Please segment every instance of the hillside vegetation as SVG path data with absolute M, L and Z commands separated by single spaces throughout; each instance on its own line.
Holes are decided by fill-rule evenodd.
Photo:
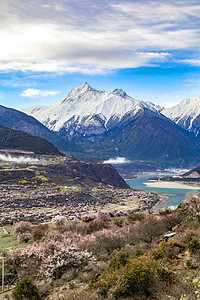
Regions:
M 200 282 L 199 277 L 200 263 L 200 198 L 196 197 L 179 206 L 176 210 L 165 209 L 155 216 L 141 213 L 135 213 L 126 217 L 114 218 L 103 215 L 82 221 L 69 221 L 64 217 L 58 216 L 48 225 L 33 225 L 22 222 L 14 224 L 13 229 L 19 241 L 29 240 L 30 245 L 22 249 L 15 250 L 12 255 L 6 255 L 6 271 L 10 277 L 18 276 L 20 280 L 26 277 L 15 288 L 14 293 L 22 296 L 27 285 L 35 284 L 41 299 L 85 300 L 106 299 L 133 299 L 140 300 L 147 299 L 196 300 L 200 299 Z M 174 232 L 174 237 L 163 239 L 165 233 Z

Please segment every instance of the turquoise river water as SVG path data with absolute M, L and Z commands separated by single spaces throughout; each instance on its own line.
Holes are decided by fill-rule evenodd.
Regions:
M 152 174 L 150 175 L 145 175 L 140 177 L 136 179 L 126 180 L 127 183 L 131 188 L 139 190 L 144 190 L 158 192 L 164 195 L 166 195 L 165 200 L 159 203 L 157 207 L 162 207 L 166 206 L 175 207 L 186 199 L 188 199 L 194 193 L 200 193 L 200 188 L 195 190 L 187 189 L 187 185 L 185 189 L 163 188 L 148 187 L 143 183 L 147 182 L 150 177 L 158 177 L 158 175 L 156 174 Z

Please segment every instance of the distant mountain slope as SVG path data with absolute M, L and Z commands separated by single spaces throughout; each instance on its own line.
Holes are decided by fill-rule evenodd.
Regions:
M 108 131 L 104 134 L 86 139 L 80 139 L 81 145 L 87 147 L 88 151 L 94 152 L 99 155 L 101 159 L 118 156 L 122 156 L 127 158 L 130 160 L 134 160 L 153 161 L 157 163 L 161 163 L 173 166 L 180 166 L 182 167 L 190 165 L 196 165 L 200 160 L 200 151 L 198 143 L 195 142 L 193 137 L 185 130 L 184 130 L 163 116 L 157 114 L 146 109 L 141 109 L 134 118 L 130 115 L 126 115 L 117 126 Z
M 42 124 L 39 121 L 32 117 L 24 113 L 14 109 L 5 107 L 1 105 L 0 106 L 0 125 L 13 129 L 22 131 L 36 136 L 44 138 L 53 144 L 61 151 L 67 155 L 71 155 L 72 154 L 78 157 L 79 158 L 80 152 L 83 157 L 84 155 L 83 150 L 80 149 L 80 147 L 62 138 L 55 133 L 51 131 Z
M 173 107 L 165 109 L 162 110 L 162 113 L 175 122 L 180 126 L 185 129 L 191 132 L 200 140 L 200 97 L 193 99 L 186 99 L 182 100 L 179 104 Z
M 110 93 L 103 91 L 94 89 L 85 83 L 80 87 L 75 87 L 64 100 L 54 106 L 29 108 L 24 110 L 38 119 L 51 129 L 56 131 L 64 138 L 70 140 L 79 145 L 89 153 L 103 160 L 111 157 L 122 156 L 132 160 L 139 160 L 153 162 L 158 162 L 167 166 L 191 166 L 200 163 L 200 146 L 194 136 L 176 124 L 161 113 L 162 108 L 151 103 L 132 98 L 123 91 L 117 89 Z
M 196 179 L 195 178 L 200 180 L 200 166 L 199 166 L 195 168 L 194 168 L 187 172 L 182 175 L 182 177 L 184 177 L 194 179 L 192 178 Z
M 4 127 L 0 125 L 0 149 L 16 149 L 33 152 L 37 154 L 54 155 L 62 155 L 57 149 L 56 147 L 46 140 L 23 132 Z
M 77 184 L 84 185 L 85 187 L 100 183 L 120 188 L 130 188 L 129 186 L 119 174 L 114 167 L 109 164 L 97 163 L 88 163 L 80 161 L 70 157 L 64 158 L 65 162 L 58 164 L 50 164 L 49 166 L 45 166 L 44 169 L 48 177 L 59 184 L 66 184 L 66 182 L 72 183 L 76 185 Z

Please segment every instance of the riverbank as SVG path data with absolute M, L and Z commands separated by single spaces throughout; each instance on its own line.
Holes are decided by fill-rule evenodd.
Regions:
M 153 180 L 149 181 L 150 176 L 151 177 L 155 175 L 151 173 L 152 174 L 146 174 L 134 180 L 127 180 L 127 183 L 135 190 L 142 190 L 154 192 L 158 194 L 160 201 L 159 199 L 158 203 L 154 206 L 153 211 L 157 210 L 157 211 L 165 207 L 176 207 L 185 200 L 188 199 L 192 198 L 194 194 L 200 194 L 200 188 L 195 186 L 190 185 L 186 185 L 181 182 L 181 183 L 170 181 L 171 182 L 161 181 L 157 181 Z
M 196 190 L 200 190 L 200 187 L 197 187 L 189 185 L 179 183 L 175 182 L 159 181 L 152 181 L 154 180 L 147 182 L 144 183 L 145 186 L 153 188 L 160 188 L 175 189 L 179 189 Z
M 172 208 L 170 209 L 175 209 L 177 207 L 178 203 L 176 203 L 173 201 L 172 194 L 169 194 L 157 193 L 159 198 L 159 200 L 153 207 L 152 205 L 151 211 L 156 214 L 161 210 L 167 207 Z M 194 197 L 194 198 L 199 197 L 199 193 L 197 192 L 190 192 L 185 195 L 185 198 L 182 202 L 189 200 Z M 180 201 L 179 205 L 181 203 Z

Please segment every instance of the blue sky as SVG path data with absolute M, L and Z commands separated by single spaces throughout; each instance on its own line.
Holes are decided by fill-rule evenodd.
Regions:
M 62 100 L 74 86 L 80 86 L 85 80 L 94 88 L 111 91 L 117 88 L 122 88 L 131 96 L 138 99 L 147 100 L 163 106 L 171 106 L 186 98 L 200 97 L 200 0 L 155 1 L 123 0 L 73 0 L 45 0 L 9 0 L 1 3 L 0 18 L 0 104 L 10 107 L 18 108 L 36 105 L 48 105 L 56 103 Z

